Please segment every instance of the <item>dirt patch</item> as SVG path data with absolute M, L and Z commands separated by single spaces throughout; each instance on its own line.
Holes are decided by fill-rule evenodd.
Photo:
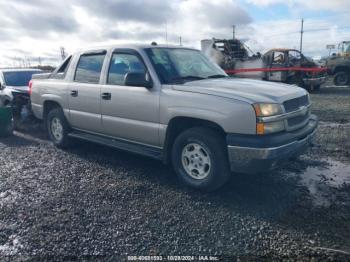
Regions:
M 311 93 L 312 107 L 312 112 L 318 116 L 321 121 L 328 122 L 346 123 L 350 122 L 350 87 L 328 87 L 330 88 L 323 87 L 318 92 Z
M 48 141 L 41 125 L 24 127 L 12 137 L 0 139 L 0 160 L 1 164 L 0 187 L 0 258 L 8 259 L 45 261 L 55 258 L 106 260 L 124 261 L 127 255 L 146 255 L 150 254 L 171 255 L 193 254 L 230 256 L 239 255 L 248 257 L 305 260 L 309 259 L 347 261 L 350 253 L 350 237 L 349 132 L 348 104 L 347 91 L 332 93 L 333 89 L 321 89 L 320 94 L 312 94 L 313 109 L 321 120 L 314 147 L 310 148 L 301 158 L 290 162 L 283 168 L 267 173 L 252 175 L 235 174 L 227 185 L 218 192 L 207 194 L 188 189 L 179 183 L 170 167 L 149 159 L 86 142 L 77 142 L 74 147 L 64 150 L 57 149 Z M 331 120 L 331 110 L 340 114 Z M 328 96 L 339 103 L 329 103 Z

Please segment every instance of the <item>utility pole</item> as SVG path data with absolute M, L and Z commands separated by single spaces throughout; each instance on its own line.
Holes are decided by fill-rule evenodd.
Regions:
M 165 30 L 165 35 L 166 45 L 168 45 L 168 26 L 167 21 L 166 19 Z
M 301 22 L 301 29 L 300 34 L 301 32 L 300 43 L 300 51 L 302 54 L 303 44 L 303 38 L 304 28 L 303 30 L 304 26 L 304 19 L 302 19 Z
M 235 30 L 236 26 L 234 24 L 233 26 L 233 39 L 235 39 Z
M 180 35 L 179 40 L 180 46 L 182 46 L 182 37 Z
M 64 49 L 64 47 L 60 47 L 61 58 L 63 61 L 66 57 L 65 47 Z

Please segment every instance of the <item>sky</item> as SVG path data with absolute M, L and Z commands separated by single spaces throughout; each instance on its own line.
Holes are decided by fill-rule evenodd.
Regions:
M 0 0 L 0 67 L 45 64 L 49 64 L 55 66 L 61 62 L 60 48 L 64 46 L 66 53 L 71 53 L 80 48 L 90 46 L 118 43 L 150 43 L 154 41 L 160 44 L 179 44 L 181 36 L 183 46 L 200 48 L 200 39 L 217 38 L 232 38 L 232 26 L 236 25 L 236 37 L 243 40 L 254 52 L 264 52 L 274 47 L 299 48 L 301 19 L 304 18 L 304 30 L 303 51 L 308 57 L 328 55 L 327 44 L 337 44 L 344 40 L 350 40 L 350 0 L 189 0 L 30 0 Z

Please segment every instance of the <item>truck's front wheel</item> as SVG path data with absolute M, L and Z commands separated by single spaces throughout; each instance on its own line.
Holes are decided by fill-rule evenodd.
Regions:
M 190 186 L 197 189 L 207 191 L 212 191 L 217 189 L 227 182 L 230 177 L 231 172 L 229 167 L 226 146 L 223 138 L 216 132 L 210 129 L 204 128 L 192 128 L 185 131 L 176 138 L 172 150 L 172 160 L 173 166 L 177 174 L 181 181 Z
M 47 118 L 47 123 L 48 133 L 51 140 L 56 146 L 61 147 L 65 147 L 69 145 L 70 140 L 68 136 L 70 129 L 69 125 L 67 121 L 61 108 L 54 108 L 48 113 Z
M 345 86 L 349 84 L 350 80 L 350 74 L 349 74 L 345 72 L 339 72 L 335 74 L 334 79 L 334 84 L 337 86 Z

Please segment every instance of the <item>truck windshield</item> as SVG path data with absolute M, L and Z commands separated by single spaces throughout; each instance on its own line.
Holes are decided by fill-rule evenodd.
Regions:
M 12 71 L 10 72 L 3 72 L 4 79 L 7 86 L 28 86 L 28 84 L 31 79 L 33 74 L 38 74 L 42 72 L 40 71 Z
M 145 50 L 153 65 L 160 79 L 163 84 L 177 84 L 192 81 L 210 78 L 214 78 L 227 77 L 227 74 L 218 66 L 207 59 L 200 51 L 182 48 L 149 48 Z

